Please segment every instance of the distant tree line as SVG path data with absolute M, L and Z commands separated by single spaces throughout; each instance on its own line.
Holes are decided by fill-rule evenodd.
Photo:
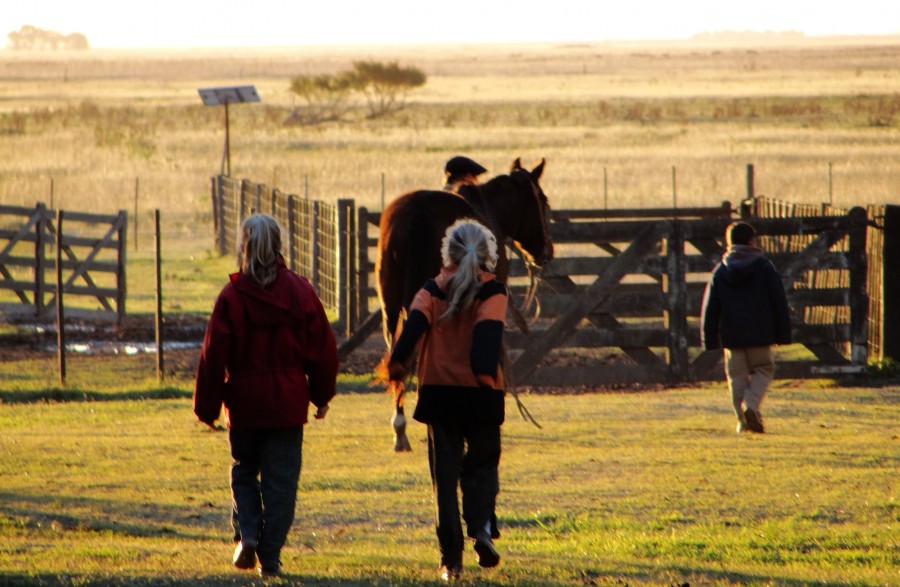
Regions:
M 86 36 L 80 33 L 74 33 L 66 35 L 56 31 L 46 30 L 30 25 L 25 25 L 18 30 L 8 33 L 9 48 L 13 50 L 85 50 L 90 48 Z
M 340 120 L 355 108 L 353 97 L 358 95 L 364 98 L 368 118 L 376 118 L 405 107 L 408 94 L 412 89 L 424 85 L 427 79 L 425 73 L 415 67 L 402 67 L 396 62 L 384 63 L 372 61 L 355 61 L 352 69 L 334 74 L 326 74 L 311 76 L 296 76 L 291 81 L 291 91 L 304 100 L 304 106 L 295 109 L 289 121 L 296 124 L 314 124 L 331 120 Z

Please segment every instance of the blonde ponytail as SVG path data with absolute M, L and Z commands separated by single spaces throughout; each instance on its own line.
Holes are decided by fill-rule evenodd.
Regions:
M 493 272 L 497 262 L 497 243 L 494 234 L 480 223 L 472 219 L 460 219 L 448 228 L 442 241 L 442 259 L 444 266 L 457 266 L 458 270 L 448 281 L 445 286 L 448 299 L 448 307 L 438 320 L 444 320 L 469 307 L 480 287 L 480 274 L 482 267 Z
M 243 273 L 264 287 L 273 282 L 276 276 L 278 258 L 281 251 L 281 230 L 276 220 L 268 214 L 253 214 L 244 220 L 242 227 L 242 242 L 240 256 L 240 268 Z

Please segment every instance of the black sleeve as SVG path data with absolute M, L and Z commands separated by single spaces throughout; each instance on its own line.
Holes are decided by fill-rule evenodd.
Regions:
M 419 310 L 412 310 L 404 324 L 400 336 L 395 345 L 391 355 L 390 361 L 405 363 L 413 352 L 419 339 L 429 328 L 429 323 L 424 313 Z
M 700 318 L 701 318 L 700 334 L 701 336 L 701 345 L 704 350 L 713 350 L 721 348 L 720 327 L 721 303 L 718 297 L 715 277 L 718 270 L 721 265 L 717 264 L 713 269 L 712 273 L 706 287 L 702 301 Z
M 501 321 L 493 320 L 484 320 L 477 323 L 474 328 L 470 359 L 472 370 L 476 375 L 481 374 L 497 377 L 498 367 L 501 357 L 504 326 Z

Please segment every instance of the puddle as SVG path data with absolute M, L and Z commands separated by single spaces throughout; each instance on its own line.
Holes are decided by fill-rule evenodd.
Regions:
M 116 331 L 114 327 L 99 327 L 88 324 L 66 324 L 66 335 L 75 335 L 71 338 L 89 340 L 75 340 L 65 345 L 67 353 L 79 355 L 124 355 L 157 354 L 157 346 L 155 342 L 142 342 L 115 340 L 106 340 L 107 336 L 113 339 Z M 57 332 L 56 325 L 52 324 L 24 324 L 16 325 L 20 333 L 56 336 Z M 187 341 L 164 341 L 163 346 L 164 351 L 188 350 L 201 348 L 202 344 L 199 340 Z M 58 348 L 57 343 L 48 343 L 34 346 L 40 351 L 57 353 Z M 90 340 L 92 335 L 97 336 L 100 340 Z
M 157 343 L 110 341 L 92 341 L 90 342 L 77 342 L 66 344 L 66 353 L 86 355 L 124 355 L 157 354 Z M 202 346 L 200 342 L 171 341 L 163 343 L 163 351 L 198 349 Z M 55 353 L 58 349 L 57 344 L 48 344 L 37 347 L 41 350 Z

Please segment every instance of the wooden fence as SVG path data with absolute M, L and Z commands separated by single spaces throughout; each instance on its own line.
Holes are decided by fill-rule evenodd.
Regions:
M 805 377 L 863 369 L 868 361 L 890 356 L 899 346 L 883 323 L 896 313 L 898 280 L 886 268 L 892 245 L 889 234 L 900 235 L 900 224 L 890 225 L 891 207 L 845 210 L 800 207 L 754 197 L 735 209 L 727 202 L 711 208 L 619 210 L 554 210 L 550 230 L 558 256 L 544 268 L 538 293 L 541 307 L 540 318 L 525 331 L 508 331 L 512 381 L 520 385 L 587 385 L 692 381 L 722 378 L 721 352 L 704 352 L 700 347 L 699 309 L 710 271 L 722 254 L 725 226 L 740 215 L 750 219 L 761 235 L 760 243 L 783 277 L 792 311 L 793 339 L 809 352 L 791 352 L 792 360 L 779 360 L 778 377 Z M 306 234 L 297 228 L 291 237 L 292 265 L 306 275 L 316 275 L 316 268 L 303 269 L 296 259 L 318 239 L 328 261 L 335 264 L 332 281 L 317 280 L 320 294 L 333 300 L 330 305 L 338 312 L 341 356 L 346 356 L 380 329 L 381 316 L 375 292 L 374 260 L 380 214 L 342 199 L 331 216 L 324 204 L 287 196 L 287 212 L 279 212 L 279 193 L 245 180 L 230 190 L 242 210 L 273 211 L 287 228 L 296 223 L 301 200 L 312 215 Z M 513 303 L 522 300 L 528 284 L 524 264 L 512 254 L 510 287 Z M 333 242 L 319 235 L 325 230 Z M 323 262 L 323 253 L 311 257 Z
M 12 292 L 19 301 L 3 305 L 6 312 L 21 314 L 26 313 L 42 319 L 56 314 L 56 260 L 55 247 L 59 246 L 64 279 L 63 291 L 68 299 L 94 299 L 99 305 L 95 308 L 74 308 L 67 312 L 69 316 L 85 315 L 111 317 L 121 322 L 125 315 L 126 276 L 125 272 L 127 213 L 121 210 L 117 215 L 90 214 L 77 212 L 63 212 L 65 220 L 65 231 L 58 244 L 55 223 L 57 212 L 40 203 L 33 208 L 0 205 L 0 289 Z
M 519 385 L 584 385 L 695 381 L 722 378 L 721 352 L 704 352 L 700 347 L 699 308 L 711 268 L 722 257 L 724 229 L 738 214 L 726 201 L 721 207 L 684 209 L 606 210 L 554 210 L 550 231 L 558 256 L 544 268 L 539 291 L 541 318 L 526 332 L 508 331 L 512 380 Z M 868 290 L 869 258 L 881 258 L 881 231 L 862 208 L 812 217 L 769 218 L 743 207 L 762 235 L 761 243 L 782 275 L 791 305 L 794 340 L 808 349 L 810 358 L 779 362 L 779 377 L 804 377 L 862 369 L 877 347 L 868 338 L 870 320 Z M 356 329 L 341 347 L 345 355 L 378 329 L 380 322 L 372 272 L 379 214 L 358 209 L 358 304 Z M 514 301 L 522 299 L 527 286 L 523 262 L 513 258 L 509 287 Z M 822 271 L 833 277 L 823 280 Z
M 350 253 L 356 249 L 355 235 L 351 229 L 353 200 L 338 200 L 336 205 L 302 198 L 244 179 L 237 179 L 222 175 L 212 178 L 212 199 L 216 247 L 220 254 L 237 254 L 241 221 L 252 212 L 269 213 L 277 219 L 286 232 L 284 246 L 289 267 L 309 279 L 318 292 L 325 307 L 338 314 L 342 329 L 349 328 L 348 287 L 353 287 L 354 280 L 348 278 L 347 273 L 354 271 L 355 264 Z
M 891 301 L 891 293 L 898 294 L 896 282 L 885 287 L 884 273 L 887 267 L 884 261 L 884 254 L 890 241 L 885 239 L 886 210 L 897 207 L 882 205 L 870 205 L 865 208 L 868 218 L 875 230 L 868 230 L 866 236 L 866 288 L 869 296 L 868 319 L 867 354 L 873 360 L 880 360 L 884 358 L 885 337 L 891 338 L 892 332 L 883 328 L 885 304 L 897 303 L 896 297 Z M 746 216 L 761 218 L 801 218 L 821 216 L 825 217 L 847 215 L 849 210 L 835 207 L 827 203 L 815 204 L 798 204 L 761 196 L 744 201 L 741 212 Z M 849 287 L 850 274 L 846 268 L 831 268 L 821 267 L 807 271 L 805 283 L 794 284 L 797 289 L 823 289 Z M 846 305 L 836 306 L 807 306 L 802 314 L 794 317 L 806 324 L 848 323 L 850 307 Z M 802 234 L 761 237 L 763 246 L 767 251 L 795 252 L 808 246 L 814 236 Z M 833 244 L 833 249 L 848 252 L 850 239 L 845 238 Z M 896 222 L 892 231 L 887 231 L 899 239 Z M 846 350 L 837 346 L 836 351 L 846 354 Z M 895 247 L 900 245 L 895 239 Z

